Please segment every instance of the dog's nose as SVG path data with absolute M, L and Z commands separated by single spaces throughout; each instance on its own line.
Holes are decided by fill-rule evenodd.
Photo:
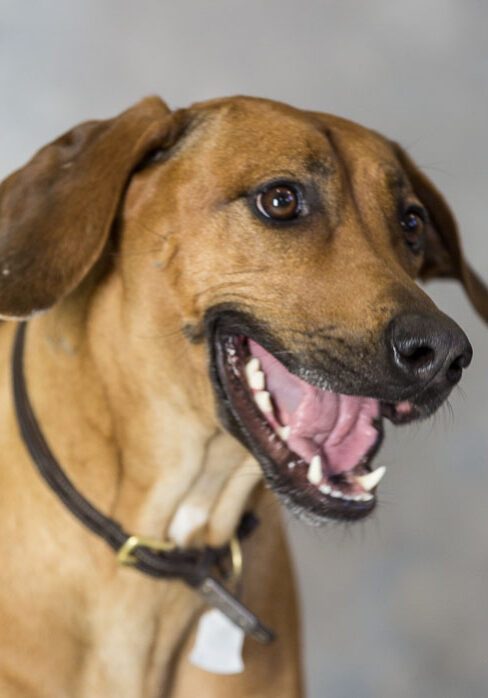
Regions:
M 472 347 L 466 335 L 456 323 L 445 315 L 406 313 L 394 317 L 387 329 L 387 339 L 389 343 L 394 365 L 406 378 L 425 385 L 436 376 L 439 381 L 445 380 L 450 386 L 454 386 L 461 378 L 462 370 L 470 364 L 472 356 Z

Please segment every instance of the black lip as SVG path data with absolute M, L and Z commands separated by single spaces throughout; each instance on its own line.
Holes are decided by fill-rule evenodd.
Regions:
M 321 493 L 303 477 L 297 476 L 295 472 L 291 476 L 288 466 L 289 459 L 295 459 L 293 453 L 277 438 L 272 448 L 267 441 L 265 449 L 263 442 L 250 427 L 254 420 L 261 423 L 259 433 L 265 430 L 262 417 L 250 397 L 247 387 L 230 376 L 226 361 L 225 343 L 237 335 L 250 336 L 272 353 L 282 350 L 278 342 L 267 330 L 245 315 L 233 310 L 220 311 L 208 316 L 206 327 L 206 332 L 211 354 L 210 373 L 217 400 L 219 418 L 224 427 L 252 453 L 261 465 L 266 481 L 295 514 L 311 523 L 320 524 L 332 519 L 355 520 L 366 516 L 375 508 L 377 498 L 364 502 L 333 498 Z M 380 447 L 383 437 L 381 420 L 375 425 L 379 434 L 375 443 L 363 460 L 364 465 L 368 465 Z M 235 392 L 240 390 L 248 404 L 245 415 L 235 404 Z M 283 362 L 287 368 L 293 361 Z M 272 449 L 273 457 L 269 456 Z
M 287 370 L 316 387 L 343 393 L 372 397 L 378 400 L 381 406 L 381 418 L 376 425 L 379 437 L 362 462 L 367 466 L 372 461 L 380 447 L 383 439 L 382 419 L 386 418 L 396 426 L 427 418 L 433 414 L 444 401 L 451 390 L 441 390 L 434 384 L 425 387 L 420 394 L 414 394 L 410 391 L 391 389 L 386 380 L 384 390 L 372 385 L 367 377 L 364 384 L 357 382 L 353 384 L 334 374 L 334 365 L 320 369 L 303 365 L 296 356 L 285 347 L 264 322 L 259 322 L 250 314 L 230 304 L 225 304 L 212 308 L 207 312 L 204 325 L 206 339 L 210 354 L 209 374 L 215 392 L 218 416 L 222 425 L 253 454 L 261 465 L 266 481 L 291 510 L 300 517 L 314 524 L 320 524 L 332 519 L 352 520 L 362 518 L 374 509 L 376 498 L 369 502 L 354 502 L 331 498 L 320 493 L 304 479 L 298 488 L 296 480 L 289 476 L 286 461 L 292 452 L 284 445 L 284 454 L 280 464 L 280 454 L 271 458 L 267 450 L 258 441 L 234 403 L 225 369 L 224 352 L 225 339 L 240 335 L 252 338 L 272 354 L 277 355 Z M 407 414 L 399 414 L 394 405 L 407 400 L 411 407 Z M 247 398 L 256 414 L 262 417 L 251 399 L 246 385 Z
M 383 405 L 392 405 L 406 401 L 410 402 L 414 407 L 410 417 L 399 417 L 391 410 L 385 410 L 385 416 L 396 424 L 403 424 L 414 419 L 425 419 L 431 416 L 445 400 L 451 391 L 452 386 L 441 386 L 437 380 L 423 386 L 401 385 L 396 382 L 395 377 L 388 372 L 388 363 L 385 358 L 381 341 L 378 347 L 378 354 L 373 361 L 370 356 L 361 366 L 356 366 L 346 358 L 339 359 L 333 352 L 319 351 L 305 364 L 277 338 L 266 322 L 258 321 L 249 313 L 231 304 L 222 304 L 208 310 L 205 320 L 205 334 L 212 358 L 211 365 L 215 367 L 215 354 L 214 347 L 217 328 L 230 334 L 241 334 L 251 337 L 273 355 L 278 356 L 280 361 L 290 373 L 318 388 L 351 395 L 363 395 L 377 399 Z M 359 347 L 349 347 L 351 357 L 360 352 Z M 211 370 L 212 379 L 216 380 L 216 374 Z M 385 366 L 382 370 L 378 371 L 378 366 Z M 342 351 L 348 347 L 342 345 Z

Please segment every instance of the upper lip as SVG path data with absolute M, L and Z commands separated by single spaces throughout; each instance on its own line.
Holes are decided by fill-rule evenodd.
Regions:
M 214 339 L 217 334 L 242 335 L 256 339 L 265 349 L 278 358 L 288 371 L 313 386 L 322 389 L 327 389 L 342 393 L 376 398 L 385 408 L 385 415 L 395 421 L 395 417 L 388 414 L 388 407 L 397 403 L 407 401 L 411 403 L 413 408 L 410 419 L 396 420 L 403 423 L 414 418 L 430 416 L 443 401 L 450 391 L 445 391 L 432 395 L 428 394 L 437 380 L 435 375 L 420 390 L 416 387 L 396 385 L 385 379 L 384 385 L 376 383 L 373 390 L 368 379 L 363 390 L 357 381 L 357 370 L 350 368 L 351 374 L 354 378 L 354 386 L 350 386 L 343 374 L 339 379 L 325 366 L 314 366 L 298 360 L 297 356 L 259 322 L 246 313 L 232 309 L 214 309 L 207 319 L 207 330 L 211 347 L 215 344 Z

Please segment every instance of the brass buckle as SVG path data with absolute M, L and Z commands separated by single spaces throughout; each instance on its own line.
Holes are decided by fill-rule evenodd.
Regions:
M 243 568 L 243 558 L 241 545 L 239 540 L 237 536 L 233 536 L 230 541 L 229 545 L 231 557 L 232 570 L 229 579 L 230 582 L 236 584 L 241 580 Z
M 153 538 L 137 536 L 130 536 L 120 548 L 117 553 L 117 557 L 119 564 L 126 565 L 132 565 L 137 562 L 137 557 L 132 554 L 135 549 L 142 546 L 157 551 L 171 552 L 177 547 L 175 543 L 171 541 L 160 540 Z
M 134 565 L 137 561 L 137 557 L 132 553 L 139 547 L 146 547 L 152 550 L 168 552 L 174 551 L 178 546 L 172 541 L 132 535 L 129 537 L 117 552 L 117 559 L 119 564 L 129 566 Z M 229 545 L 232 569 L 228 581 L 237 584 L 240 580 L 242 576 L 243 564 L 243 558 L 241 546 L 237 536 L 233 536 L 230 541 Z

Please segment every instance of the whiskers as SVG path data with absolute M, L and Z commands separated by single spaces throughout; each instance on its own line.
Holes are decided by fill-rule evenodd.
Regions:
M 448 397 L 442 406 L 442 413 L 444 418 L 445 426 L 452 426 L 454 422 L 454 410 L 450 401 Z

